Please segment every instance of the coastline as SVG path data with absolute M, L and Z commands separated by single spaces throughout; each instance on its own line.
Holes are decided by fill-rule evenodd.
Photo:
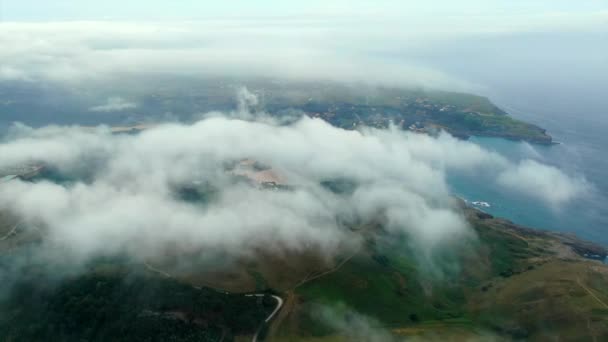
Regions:
M 513 231 L 523 235 L 556 240 L 569 247 L 582 258 L 599 261 L 605 263 L 608 259 L 608 247 L 579 237 L 575 232 L 560 232 L 552 230 L 530 227 L 523 225 L 517 224 L 508 219 L 497 217 L 482 210 L 482 209 L 471 206 L 463 199 L 456 197 L 471 224 L 477 224 L 481 222 L 490 220 L 498 226 L 507 231 Z

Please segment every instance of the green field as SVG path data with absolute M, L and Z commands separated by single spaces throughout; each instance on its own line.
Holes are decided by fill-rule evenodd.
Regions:
M 197 265 L 191 265 L 188 277 L 164 278 L 142 265 L 119 257 L 96 260 L 75 269 L 36 257 L 40 231 L 20 229 L 0 243 L 0 275 L 7 289 L 0 298 L 0 341 L 38 341 L 49 335 L 60 341 L 237 341 L 250 339 L 277 303 L 268 296 L 261 298 L 223 292 L 218 285 L 241 281 L 242 292 L 261 291 L 278 294 L 286 303 L 267 331 L 267 341 L 350 341 L 359 329 L 389 336 L 397 341 L 412 337 L 441 341 L 463 341 L 477 339 L 546 341 L 558 336 L 566 340 L 606 340 L 608 332 L 608 266 L 582 257 L 585 248 L 596 247 L 569 237 L 527 229 L 467 208 L 465 213 L 476 233 L 474 238 L 461 245 L 434 253 L 432 259 L 423 259 L 408 236 L 391 234 L 375 222 L 352 228 L 351 233 L 360 235 L 363 243 L 357 247 L 346 248 L 330 263 L 311 252 L 290 255 L 259 254 L 258 259 L 235 263 L 233 273 L 196 274 Z M 4 212 L 1 232 L 8 233 L 17 221 Z M 326 185 L 337 193 L 348 192 L 351 185 L 331 182 Z M 156 265 L 165 271 L 174 272 L 169 263 Z M 193 287 L 212 282 L 217 289 Z M 345 323 L 358 323 L 345 329 Z
M 51 337 L 57 341 L 218 341 L 222 339 L 229 341 L 239 335 L 252 335 L 274 308 L 275 302 L 270 298 L 259 299 L 242 295 L 228 295 L 206 288 L 196 289 L 189 285 L 151 275 L 144 270 L 136 271 L 132 266 L 126 267 L 111 265 L 101 265 L 81 275 L 60 279 L 34 272 L 18 280 L 11 294 L 0 299 L 0 341 L 43 341 Z
M 319 308 L 333 308 L 337 315 L 347 317 L 353 312 L 369 317 L 397 339 L 416 336 L 427 339 L 460 341 L 475 338 L 545 340 L 551 336 L 563 336 L 574 340 L 608 336 L 608 308 L 602 303 L 608 303 L 608 273 L 606 266 L 571 255 L 558 257 L 554 248 L 561 248 L 559 243 L 545 236 L 527 235 L 523 231 L 511 230 L 500 220 L 472 218 L 479 239 L 458 256 L 461 268 L 445 268 L 441 274 L 422 269 L 405 241 L 393 238 L 391 243 L 370 244 L 335 272 L 305 284 L 297 289 L 298 305 L 284 322 L 275 336 L 275 341 L 337 341 L 346 336 L 317 315 Z

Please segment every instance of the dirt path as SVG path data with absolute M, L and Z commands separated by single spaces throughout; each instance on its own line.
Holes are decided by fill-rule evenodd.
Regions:
M 314 272 L 309 274 L 301 281 L 294 286 L 294 287 L 287 291 L 287 296 L 286 303 L 287 309 L 282 311 L 281 314 L 269 328 L 269 332 L 268 337 L 272 339 L 273 336 L 276 332 L 283 321 L 292 309 L 295 304 L 295 296 L 294 291 L 299 287 L 310 281 L 317 279 L 335 272 L 342 268 L 342 267 L 360 252 L 360 249 L 357 249 L 354 253 L 342 261 L 337 265 L 331 269 L 318 274 L 314 275 Z M 253 342 L 257 342 L 257 333 L 254 338 Z M 281 299 L 281 305 L 283 305 L 283 301 Z
M 150 271 L 154 273 L 156 273 L 166 278 L 174 279 L 176 278 L 172 275 L 166 272 L 154 267 L 148 263 L 144 261 L 144 266 Z M 224 294 L 231 294 L 230 292 L 217 288 L 209 284 L 203 283 L 203 286 Z M 200 286 L 196 286 L 192 285 L 192 287 L 198 290 L 200 290 L 203 288 Z
M 277 301 L 277 305 L 273 311 L 265 320 L 255 334 L 251 342 L 258 342 L 258 337 L 265 325 L 269 323 L 281 309 L 284 303 L 283 299 L 281 297 L 274 295 L 270 296 Z M 159 274 L 166 278 L 175 279 L 173 276 L 166 272 L 156 268 L 152 266 L 148 263 L 144 262 L 145 267 L 152 272 Z M 267 294 L 247 294 L 246 297 L 265 297 Z M 214 290 L 227 295 L 230 294 L 229 292 L 216 289 Z M 193 286 L 196 290 L 201 290 L 201 288 Z M 223 335 L 221 340 L 223 340 L 225 335 Z
M 8 239 L 8 238 L 14 234 L 19 226 L 19 224 L 16 224 L 12 229 L 11 231 L 6 234 L 6 235 L 1 238 L 0 237 L 0 241 L 4 241 Z
M 322 277 L 328 275 L 337 271 L 344 265 L 360 252 L 359 248 L 357 251 L 338 264 L 338 265 L 331 269 L 323 272 L 319 274 L 313 276 L 313 273 L 310 274 L 292 288 L 291 291 L 292 291 L 306 283 L 311 281 Z
M 161 275 L 164 277 L 169 278 L 173 278 L 173 276 L 159 269 L 155 268 L 148 263 L 146 261 L 144 264 L 146 268 L 154 273 L 156 273 Z
M 294 309 L 296 304 L 296 297 L 293 291 L 289 291 L 284 294 L 285 296 L 284 304 L 282 309 L 270 325 L 269 324 L 267 339 L 269 341 L 273 341 L 274 338 L 278 333 L 279 328 Z
M 527 244 L 525 245 L 529 245 L 529 243 L 528 239 L 527 239 L 511 229 L 503 229 L 492 226 L 490 226 L 490 228 L 500 233 L 504 233 L 509 235 L 520 240 L 524 241 Z
M 608 305 L 600 299 L 587 287 L 580 281 L 580 278 L 577 278 L 577 282 L 579 286 L 580 286 L 586 291 L 599 303 L 605 308 L 608 309 Z

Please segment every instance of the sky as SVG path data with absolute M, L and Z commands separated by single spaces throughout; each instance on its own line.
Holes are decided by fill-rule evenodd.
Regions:
M 221 2 L 179 1 L 125 1 L 59 0 L 55 1 L 1 0 L 3 21 L 1 25 L 0 78 L 35 78 L 37 72 L 45 73 L 48 78 L 74 79 L 86 75 L 101 75 L 138 69 L 196 72 L 206 69 L 240 73 L 254 71 L 255 75 L 319 76 L 335 74 L 335 78 L 359 81 L 418 84 L 431 87 L 487 94 L 483 88 L 489 81 L 513 78 L 518 82 L 533 82 L 547 80 L 548 85 L 559 83 L 553 79 L 582 81 L 593 84 L 601 82 L 600 72 L 607 72 L 608 50 L 603 43 L 608 37 L 608 2 L 591 0 L 581 4 L 568 1 L 429 1 L 312 1 L 302 2 L 234 0 Z
M 386 0 L 374 1 L 352 0 L 318 0 L 302 1 L 258 0 L 206 1 L 184 0 L 178 1 L 142 0 L 121 1 L 115 0 L 100 1 L 96 0 L 51 0 L 47 1 L 29 0 L 0 0 L 3 20 L 9 21 L 88 20 L 111 19 L 133 20 L 152 19 L 182 19 L 224 17 L 266 17 L 289 16 L 357 16 L 384 15 L 397 16 L 420 15 L 425 16 L 448 15 L 515 16 L 544 13 L 567 12 L 577 12 L 582 13 L 606 10 L 608 6 L 605 0 L 569 1 L 560 0 L 504 1 L 484 1 L 476 0 L 454 1 L 437 1 Z

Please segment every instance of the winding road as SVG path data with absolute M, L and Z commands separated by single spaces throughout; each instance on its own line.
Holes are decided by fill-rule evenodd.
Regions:
M 282 298 L 278 296 L 274 295 L 272 295 L 272 299 L 273 298 L 277 301 L 277 305 L 275 309 L 273 311 L 266 319 L 257 331 L 252 340 L 252 342 L 257 342 L 258 340 L 259 335 L 264 327 L 264 325 L 268 323 L 273 319 L 283 306 L 284 302 Z M 249 297 L 264 297 L 267 295 L 263 294 L 250 294 L 245 296 Z
M 19 224 L 16 224 L 12 229 L 11 231 L 6 234 L 6 235 L 1 238 L 0 237 L 0 241 L 2 241 L 7 240 L 10 236 L 14 234 L 19 226 Z
M 280 297 L 275 295 L 271 295 L 277 302 L 277 306 L 273 311 L 265 320 L 260 326 L 253 337 L 252 342 L 257 342 L 259 335 L 266 324 L 268 324 L 276 315 L 280 310 L 284 304 L 284 300 Z M 167 278 L 175 279 L 172 275 L 168 273 L 158 269 L 146 262 L 144 262 L 145 267 L 150 271 L 161 275 Z M 264 297 L 268 295 L 261 293 L 259 294 L 246 294 L 245 297 Z M 221 293 L 230 294 L 229 292 L 219 290 L 215 290 Z M 201 287 L 192 286 L 197 290 L 201 290 Z

